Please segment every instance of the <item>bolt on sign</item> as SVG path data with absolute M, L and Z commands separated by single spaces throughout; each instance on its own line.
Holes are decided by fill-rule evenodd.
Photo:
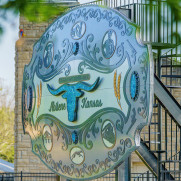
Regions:
M 24 69 L 22 95 L 22 111 L 24 131 L 30 135 L 32 142 L 32 150 L 48 168 L 57 174 L 73 180 L 87 180 L 100 177 L 110 172 L 129 156 L 139 146 L 140 140 L 140 131 L 146 125 L 148 125 L 151 117 L 153 92 L 153 75 L 151 61 L 151 51 L 149 47 L 141 43 L 138 36 L 139 32 L 139 28 L 123 15 L 112 9 L 92 5 L 88 6 L 82 6 L 73 9 L 61 16 L 53 22 L 34 46 L 31 62 Z

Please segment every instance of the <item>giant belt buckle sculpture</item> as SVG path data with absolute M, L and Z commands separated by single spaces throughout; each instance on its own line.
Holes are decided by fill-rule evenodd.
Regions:
M 69 179 L 76 180 L 84 180 L 98 178 L 110 172 L 129 156 L 139 146 L 140 140 L 140 131 L 146 125 L 148 125 L 151 118 L 153 90 L 153 80 L 150 48 L 142 44 L 138 36 L 139 32 L 139 28 L 116 10 L 91 5 L 89 6 L 83 6 L 73 9 L 57 19 L 53 22 L 34 46 L 33 50 L 32 61 L 24 68 L 22 95 L 22 111 L 24 131 L 30 135 L 32 143 L 32 152 L 39 157 L 44 164 L 54 172 Z

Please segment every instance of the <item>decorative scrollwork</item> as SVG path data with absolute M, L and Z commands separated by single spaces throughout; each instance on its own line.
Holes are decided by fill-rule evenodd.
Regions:
M 133 115 L 131 116 L 132 120 L 131 118 L 131 123 L 127 131 L 127 135 L 136 122 L 136 112 L 135 108 L 132 109 Z
M 42 61 L 44 61 L 40 58 L 39 57 L 38 67 L 36 67 L 36 71 L 37 75 L 41 80 L 45 82 L 48 81 L 64 70 L 65 70 L 65 75 L 68 76 L 71 70 L 70 65 L 66 64 L 70 61 L 69 58 L 73 53 L 72 50 L 72 43 L 70 43 L 68 39 L 65 39 L 62 43 L 62 48 L 61 52 L 59 49 L 57 54 L 55 54 L 55 60 L 57 61 L 53 61 L 52 65 L 48 68 L 46 69 L 43 65 Z
M 147 77 L 148 67 L 149 67 L 148 65 L 149 61 L 148 63 L 148 58 L 146 57 L 148 57 L 147 53 L 143 53 L 139 58 L 138 61 L 141 65 L 142 66 L 141 68 L 143 76 L 144 84 L 144 90 L 142 91 L 142 95 L 144 95 L 140 97 L 140 102 L 143 106 L 144 107 L 139 107 L 137 110 L 138 114 L 143 118 L 145 119 L 147 117 L 148 113 L 148 108 L 147 91 L 146 85 Z
M 124 42 L 122 42 L 120 46 L 119 45 L 116 52 L 118 57 L 120 57 L 120 59 L 121 61 L 124 55 Z
M 89 6 L 74 8 L 69 12 L 56 20 L 46 31 L 40 39 L 34 46 L 32 60 L 29 65 L 25 67 L 25 72 L 23 76 L 22 96 L 23 124 L 26 132 L 30 135 L 32 142 L 32 150 L 42 161 L 47 166 L 56 173 L 69 178 L 80 180 L 93 179 L 106 173 L 113 170 L 120 162 L 126 158 L 128 154 L 136 149 L 134 132 L 142 122 L 146 120 L 150 105 L 149 95 L 150 72 L 148 58 L 143 52 L 148 52 L 146 46 L 140 45 L 136 39 L 136 35 L 137 27 L 129 21 L 117 11 L 106 8 L 91 5 Z M 140 86 L 140 93 L 135 103 L 130 97 L 129 87 L 130 73 L 134 71 L 138 71 L 142 85 L 144 86 Z M 101 77 L 101 83 L 95 84 L 98 91 L 92 91 L 96 96 L 90 96 L 86 93 L 86 97 L 83 98 L 83 90 L 81 86 L 75 87 L 84 81 L 83 87 L 87 87 L 92 82 L 95 77 Z M 27 106 L 27 90 L 30 85 L 32 88 L 32 102 L 31 111 Z M 60 99 L 49 97 L 51 92 L 48 87 L 49 83 L 56 96 L 61 95 Z M 73 95 L 73 93 L 78 93 L 71 100 L 69 95 Z M 107 99 L 106 95 L 112 95 L 111 101 Z M 95 155 L 95 150 L 101 153 L 99 156 Z M 92 25 L 100 30 L 92 29 Z M 67 120 L 74 120 L 74 122 L 67 122 Z M 102 89 L 106 94 L 101 94 Z M 70 94 L 64 94 L 69 91 Z M 118 76 L 116 71 L 119 71 Z
M 80 44 L 80 50 L 79 52 L 80 56 L 84 61 L 81 62 L 78 68 L 79 73 L 82 74 L 84 72 L 84 68 L 87 67 L 88 69 L 95 70 L 99 72 L 105 73 L 109 73 L 113 71 L 115 67 L 116 66 L 109 66 L 109 67 L 102 62 L 103 58 L 100 53 L 100 48 L 96 46 L 98 45 L 95 43 L 93 43 L 94 39 L 94 35 L 93 34 L 89 34 Z
M 62 18 L 58 19 L 51 27 L 48 31 L 41 39 L 36 45 L 36 49 L 37 51 L 41 51 L 43 48 L 43 44 L 51 38 L 53 37 L 53 35 L 57 29 L 59 29 L 63 30 L 66 24 L 71 23 L 75 23 L 77 19 L 81 18 L 80 17 L 84 18 L 85 21 L 88 21 L 90 17 L 91 18 L 95 18 L 99 23 L 102 20 L 107 20 L 109 24 L 110 27 L 114 26 L 120 30 L 121 30 L 121 35 L 124 36 L 126 35 L 129 36 L 132 34 L 133 30 L 133 28 L 129 25 L 124 22 L 126 21 L 121 20 L 120 16 L 116 15 L 117 16 L 112 15 L 114 14 L 108 10 L 104 10 L 102 11 L 98 8 L 80 8 L 82 9 L 78 9 L 75 11 L 70 13 Z
M 125 153 L 126 149 L 127 149 L 131 148 L 132 144 L 132 142 L 130 138 L 126 138 L 125 140 L 123 139 L 120 140 L 120 146 L 115 149 L 117 150 L 112 151 L 114 152 L 110 151 L 108 153 L 108 158 L 113 161 L 116 162 L 119 158 L 119 157 Z

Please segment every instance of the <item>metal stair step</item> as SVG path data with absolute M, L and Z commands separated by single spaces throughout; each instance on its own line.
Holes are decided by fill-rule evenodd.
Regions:
M 171 55 L 162 55 L 161 58 L 168 58 L 177 57 L 181 57 L 181 54 L 173 54 Z
M 151 144 L 160 144 L 160 142 L 158 141 L 150 141 Z
M 154 125 L 158 125 L 158 122 L 152 122 L 149 124 Z
M 160 172 L 165 173 L 170 173 L 168 172 L 173 173 L 180 173 L 180 170 L 172 170 L 166 171 L 168 170 L 164 170 Z M 165 181 L 165 180 L 164 179 L 164 181 Z M 168 180 L 167 179 L 167 181 L 168 181 Z
M 181 78 L 181 75 L 161 75 L 161 77 L 172 78 Z
M 169 67 L 176 68 L 180 68 L 181 66 L 181 65 L 161 65 L 161 68 L 171 68 Z
M 142 141 L 140 142 L 145 143 L 156 144 L 160 144 L 160 142 L 158 141 Z
M 159 162 L 161 163 L 181 163 L 181 160 L 163 160 L 161 161 Z
M 149 143 L 151 141 L 140 141 L 143 143 Z
M 169 88 L 173 88 L 177 89 L 181 88 L 181 86 L 168 85 L 165 85 L 165 87 Z
M 152 49 L 163 49 L 174 48 L 178 45 L 177 44 L 169 43 L 164 43 L 154 42 L 150 42 L 144 41 L 145 44 L 151 44 L 152 45 Z
M 157 135 L 161 133 L 159 132 L 150 132 L 150 134 L 155 135 Z M 141 132 L 144 134 L 149 134 L 149 132 Z
M 165 150 L 150 150 L 154 153 L 165 153 L 167 151 Z
M 150 132 L 150 134 L 152 134 L 157 135 L 161 133 L 159 132 Z

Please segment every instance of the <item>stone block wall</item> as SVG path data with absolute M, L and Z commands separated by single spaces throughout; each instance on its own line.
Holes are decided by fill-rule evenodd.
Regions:
M 14 127 L 15 133 L 15 158 L 14 160 L 15 172 L 21 172 L 19 171 L 28 172 L 32 172 L 51 173 L 51 171 L 45 166 L 43 164 L 38 157 L 33 154 L 31 150 L 31 143 L 29 135 L 23 133 L 22 119 L 21 114 L 21 99 L 22 83 L 24 68 L 24 66 L 30 62 L 32 56 L 33 48 L 34 43 L 39 39 L 46 29 L 48 27 L 49 23 L 34 23 L 30 22 L 25 18 L 22 16 L 20 16 L 20 25 L 19 29 L 23 29 L 25 35 L 24 37 L 20 37 L 16 44 L 15 66 L 15 129 Z M 66 179 L 60 179 L 62 181 Z

